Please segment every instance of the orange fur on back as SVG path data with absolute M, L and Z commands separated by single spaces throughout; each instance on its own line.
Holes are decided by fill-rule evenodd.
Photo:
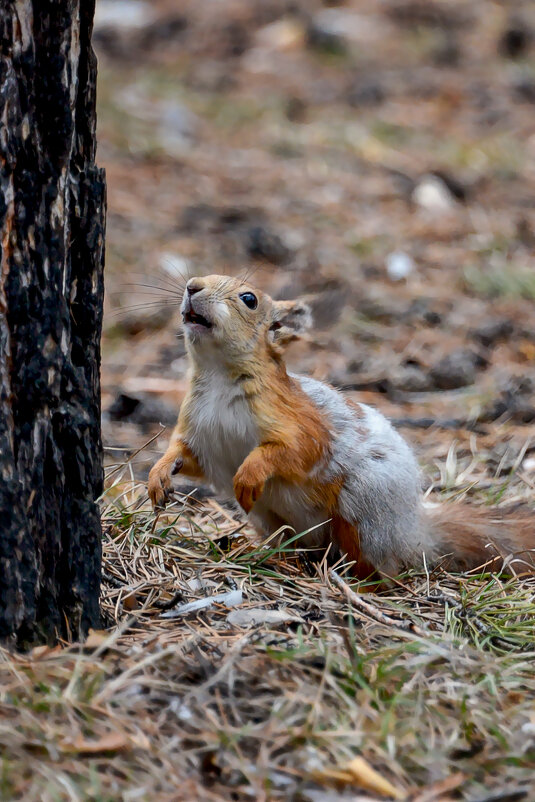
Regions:
M 259 426 L 262 442 L 283 444 L 285 454 L 280 475 L 291 481 L 303 482 L 307 480 L 310 469 L 329 451 L 330 437 L 329 432 L 320 413 L 297 384 L 287 373 L 283 362 L 270 362 L 261 383 L 262 387 L 251 400 L 251 406 Z

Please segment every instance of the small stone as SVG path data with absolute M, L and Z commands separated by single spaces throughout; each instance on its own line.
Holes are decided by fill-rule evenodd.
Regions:
M 392 377 L 393 383 L 396 389 L 408 392 L 425 392 L 432 389 L 432 383 L 429 377 L 424 370 L 417 366 L 410 365 L 403 368 L 398 375 Z
M 413 299 L 407 309 L 402 313 L 401 318 L 406 322 L 435 327 L 440 325 L 442 321 L 442 314 L 431 306 L 433 300 L 423 297 L 419 297 Z
M 277 51 L 287 51 L 302 47 L 304 43 L 305 34 L 303 26 L 297 19 L 287 18 L 282 18 L 263 27 L 256 33 L 256 43 L 261 47 Z
M 487 321 L 478 327 L 471 332 L 472 338 L 486 347 L 493 347 L 496 343 L 509 339 L 513 333 L 514 329 L 512 321 L 505 319 Z
M 435 65 L 441 67 L 454 67 L 458 65 L 461 59 L 461 50 L 456 39 L 451 36 L 446 36 L 442 42 L 436 47 L 432 53 L 432 60 Z
M 530 103 L 535 105 L 535 81 L 528 77 L 524 77 L 513 83 L 513 90 L 518 100 Z
M 251 43 L 250 33 L 246 25 L 238 20 L 230 20 L 220 28 L 217 44 L 217 52 L 224 58 L 237 58 L 243 56 L 250 47 Z
M 412 200 L 421 207 L 433 213 L 439 213 L 448 212 L 455 208 L 456 202 L 452 193 L 442 178 L 436 175 L 428 174 L 422 177 L 415 187 L 412 193 Z
M 309 26 L 307 39 L 309 46 L 318 49 L 342 54 L 346 52 L 351 45 L 368 45 L 372 42 L 381 43 L 384 33 L 384 27 L 371 15 L 360 13 L 348 8 L 333 7 L 321 10 L 314 14 Z
M 532 228 L 528 219 L 521 217 L 517 220 L 516 227 L 516 236 L 523 245 L 527 248 L 535 248 L 535 233 Z
M 309 48 L 329 53 L 338 54 L 346 54 L 347 44 L 342 33 L 338 30 L 327 24 L 318 15 L 311 23 L 307 31 L 306 41 Z
M 251 257 L 264 260 L 276 265 L 283 265 L 289 262 L 292 254 L 279 236 L 267 227 L 262 225 L 255 225 L 248 229 L 246 233 L 246 248 L 248 253 Z
M 379 105 L 386 99 L 386 93 L 383 87 L 379 82 L 370 80 L 353 81 L 346 94 L 346 99 L 349 105 L 355 107 L 371 107 Z
M 389 254 L 386 260 L 386 269 L 389 278 L 394 281 L 399 281 L 408 277 L 415 270 L 415 263 L 411 256 L 401 251 L 397 251 Z
M 479 419 L 484 422 L 491 422 L 501 418 L 514 421 L 521 424 L 532 423 L 535 419 L 535 407 L 533 403 L 533 394 L 535 390 L 535 382 L 529 377 L 511 377 L 506 383 L 499 396 L 489 403 L 481 413 Z
M 307 112 L 307 105 L 299 96 L 292 96 L 286 101 L 285 113 L 288 120 L 295 123 L 301 123 L 305 121 Z
M 402 0 L 385 5 L 386 12 L 391 19 L 401 26 L 413 30 L 426 27 L 441 31 L 450 31 L 464 29 L 470 26 L 474 19 L 468 3 L 452 3 L 446 2 L 438 3 L 427 0 Z
M 376 322 L 383 323 L 390 323 L 397 320 L 399 313 L 399 304 L 396 300 L 385 297 L 368 297 L 364 296 L 355 303 L 355 310 L 363 317 Z
M 130 417 L 139 405 L 141 403 L 139 399 L 128 396 L 126 394 L 120 393 L 112 403 L 108 409 L 107 412 L 111 420 L 118 421 Z
M 448 390 L 460 388 L 475 383 L 476 371 L 478 367 L 482 366 L 481 357 L 473 352 L 468 350 L 461 349 L 453 352 L 442 359 L 430 369 L 430 376 L 435 387 L 442 390 Z
M 106 412 L 111 421 L 126 421 L 140 426 L 144 429 L 149 429 L 153 426 L 161 424 L 171 426 L 176 422 L 177 410 L 169 405 L 155 398 L 129 395 L 120 391 Z
M 222 231 L 238 229 L 248 224 L 250 225 L 262 219 L 262 212 L 259 208 L 235 206 L 218 206 L 202 203 L 185 206 L 179 225 L 179 230 L 184 230 L 189 233 L 195 232 L 208 233 L 217 233 Z
M 527 25 L 521 20 L 511 20 L 501 36 L 498 47 L 500 54 L 506 57 L 515 59 L 524 56 L 528 50 L 532 42 L 533 34 Z

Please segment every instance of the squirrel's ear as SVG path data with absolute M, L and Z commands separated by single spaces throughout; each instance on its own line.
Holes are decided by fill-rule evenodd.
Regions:
M 299 337 L 302 333 L 312 325 L 312 316 L 310 306 L 303 299 L 298 299 L 291 301 L 274 301 L 272 311 L 272 321 L 269 330 L 269 337 L 274 344 L 280 345 L 284 345 Z

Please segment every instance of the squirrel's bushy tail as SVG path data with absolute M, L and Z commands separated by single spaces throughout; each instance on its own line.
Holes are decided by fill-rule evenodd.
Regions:
M 471 570 L 485 565 L 485 570 L 499 570 L 503 567 L 507 573 L 519 575 L 524 574 L 535 574 L 535 512 L 523 505 L 508 508 L 493 509 L 477 508 L 461 503 L 457 504 L 444 504 L 426 511 L 432 541 L 437 554 L 445 557 L 438 562 L 449 570 L 458 571 Z

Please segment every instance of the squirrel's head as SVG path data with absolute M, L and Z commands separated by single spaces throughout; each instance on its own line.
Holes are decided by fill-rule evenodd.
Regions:
M 181 307 L 186 341 L 191 356 L 201 358 L 215 353 L 231 362 L 237 362 L 264 351 L 278 357 L 285 346 L 311 325 L 311 312 L 307 303 L 301 300 L 289 301 L 274 301 L 266 294 L 253 288 L 247 283 L 231 277 L 213 275 L 191 278 L 187 283 Z

